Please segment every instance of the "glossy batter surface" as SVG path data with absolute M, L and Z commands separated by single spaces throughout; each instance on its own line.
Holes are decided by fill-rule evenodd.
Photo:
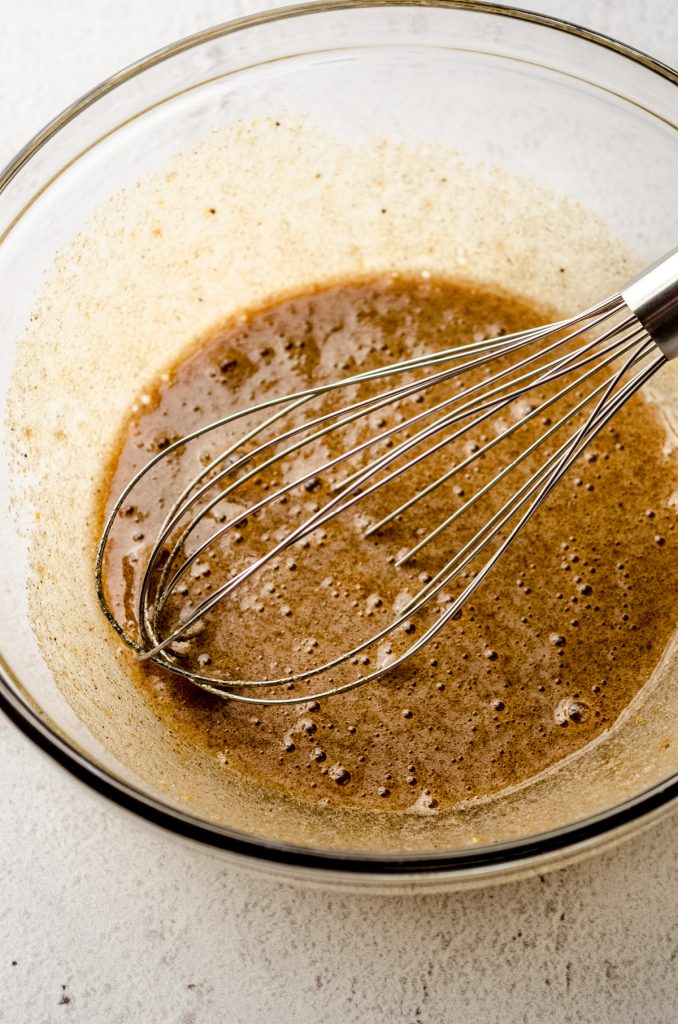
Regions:
M 178 730 L 226 764 L 305 800 L 423 812 L 526 781 L 594 739 L 614 722 L 651 674 L 675 626 L 672 593 L 678 573 L 671 494 L 676 488 L 663 450 L 663 431 L 646 402 L 637 395 L 595 441 L 462 611 L 421 653 L 385 678 L 333 699 L 283 708 L 249 707 L 210 697 L 168 672 L 140 666 L 137 681 L 169 730 Z M 393 361 L 542 323 L 549 315 L 516 298 L 440 279 L 390 278 L 344 284 L 288 299 L 217 330 L 179 364 L 169 369 L 133 410 L 105 484 L 110 503 L 131 475 L 153 454 L 196 427 L 272 394 L 283 393 Z M 552 422 L 546 414 L 520 431 L 505 449 L 486 455 L 374 538 L 364 538 L 364 527 L 393 508 L 393 494 L 380 494 L 323 536 L 313 536 L 302 550 L 283 554 L 232 602 L 213 613 L 180 653 L 195 664 L 248 674 L 286 670 L 343 648 L 366 628 L 378 629 L 488 516 L 487 504 L 466 515 L 459 535 L 444 534 L 401 570 L 394 567 L 395 556 L 452 511 Z M 177 489 L 214 453 L 209 440 L 177 459 L 124 509 L 115 526 L 106 567 L 106 589 L 120 618 L 133 625 L 142 557 Z M 194 568 L 174 601 L 192 606 L 246 557 L 296 521 L 293 494 L 271 520 L 253 518 Z M 401 486 L 403 499 L 488 439 L 483 429 L 415 470 Z M 353 444 L 419 408 L 413 400 L 343 437 Z M 324 484 L 312 485 L 302 494 L 305 503 L 323 500 Z M 272 483 L 262 478 L 244 497 L 251 501 Z M 340 441 L 327 440 L 324 455 L 335 455 Z M 496 494 L 497 503 L 515 487 L 515 481 Z M 423 406 L 441 399 L 438 392 L 424 398 Z M 484 367 L 469 379 L 481 381 Z

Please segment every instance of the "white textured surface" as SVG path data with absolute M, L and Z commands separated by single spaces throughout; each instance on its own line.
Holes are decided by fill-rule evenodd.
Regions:
M 565 1022 L 672 1024 L 678 1017 L 678 817 L 671 818 L 612 852 L 541 878 L 481 892 L 407 899 L 324 894 L 271 884 L 175 844 L 97 802 L 39 754 L 5 720 L 0 720 L 0 1016 L 2 1024 L 129 1024 L 254 1024 L 276 1020 L 291 1024 L 382 1024 Z M 122 65 L 175 38 L 260 6 L 243 0 L 144 0 L 60 0 L 3 0 L 0 45 L 0 163 L 70 100 Z M 523 0 L 523 5 L 576 20 L 630 42 L 674 65 L 678 64 L 678 21 L 673 0 Z

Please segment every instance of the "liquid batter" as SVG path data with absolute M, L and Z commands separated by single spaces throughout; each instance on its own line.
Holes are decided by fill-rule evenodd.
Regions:
M 678 575 L 670 467 L 662 449 L 665 435 L 649 405 L 637 395 L 595 440 L 455 620 L 418 655 L 382 679 L 335 698 L 281 708 L 245 706 L 206 695 L 191 684 L 154 666 L 138 665 L 138 683 L 169 730 L 177 730 L 229 766 L 307 801 L 426 812 L 528 780 L 594 739 L 614 722 L 651 674 L 674 628 L 672 601 L 666 600 Z M 517 298 L 442 279 L 390 277 L 340 284 L 287 299 L 218 329 L 159 379 L 133 409 L 103 487 L 106 508 L 138 468 L 174 440 L 201 425 L 254 402 L 413 355 L 513 331 L 547 321 L 551 315 Z M 312 538 L 303 550 L 287 552 L 189 638 L 180 654 L 205 670 L 216 664 L 245 677 L 287 671 L 345 648 L 364 628 L 376 632 L 488 516 L 488 505 L 470 513 L 462 535 L 446 533 L 403 569 L 394 569 L 394 557 L 451 512 L 549 424 L 545 417 L 516 433 L 514 442 L 483 458 L 377 536 L 366 540 L 363 527 L 393 508 L 393 496 L 379 495 L 327 535 Z M 178 490 L 217 449 L 206 439 L 132 496 L 116 522 L 105 568 L 107 594 L 120 619 L 133 626 L 143 555 Z M 170 606 L 194 605 L 223 575 L 295 521 L 295 496 L 271 518 L 248 522 L 208 558 L 199 561 Z M 487 438 L 481 432 L 427 463 L 403 483 L 401 500 Z M 411 403 L 355 430 L 350 443 L 419 408 Z M 305 489 L 304 502 L 323 498 L 321 484 Z M 251 502 L 269 483 L 255 480 L 248 495 Z M 505 498 L 516 485 L 515 480 L 495 496 Z

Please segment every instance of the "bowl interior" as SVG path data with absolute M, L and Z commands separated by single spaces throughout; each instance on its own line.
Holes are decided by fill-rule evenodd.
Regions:
M 9 687 L 102 775 L 170 811 L 193 817 L 224 839 L 235 836 L 282 851 L 294 849 L 385 864 L 391 858 L 420 865 L 455 852 L 481 859 L 495 843 L 509 856 L 541 834 L 570 829 L 588 817 L 599 819 L 620 806 L 667 785 L 678 765 L 678 670 L 669 651 L 632 711 L 596 745 L 532 784 L 425 820 L 307 808 L 236 775 L 166 732 L 129 679 L 129 660 L 110 638 L 96 603 L 91 572 L 97 483 L 126 411 L 147 382 L 198 335 L 233 313 L 303 286 L 360 272 L 418 268 L 479 278 L 571 313 L 615 290 L 636 268 L 674 246 L 678 231 L 674 199 L 678 146 L 675 78 L 602 44 L 532 19 L 461 8 L 399 4 L 300 9 L 215 30 L 152 58 L 84 100 L 8 170 L 0 194 L 0 272 L 13 301 L 6 315 L 0 357 L 3 402 L 0 542 L 6 555 L 5 585 L 0 593 L 1 651 Z M 668 367 L 653 390 L 670 430 L 678 415 L 677 374 Z

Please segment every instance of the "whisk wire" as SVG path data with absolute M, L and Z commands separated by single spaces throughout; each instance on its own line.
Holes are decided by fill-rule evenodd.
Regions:
M 345 510 L 370 491 L 363 494 L 352 495 L 347 501 L 341 502 L 341 495 L 332 500 L 322 509 L 308 519 L 282 541 L 219 588 L 203 602 L 198 607 L 182 624 L 147 653 L 146 657 L 152 657 L 161 652 L 198 621 L 238 586 L 260 569 L 262 566 L 312 531 L 325 524 L 332 517 Z M 554 366 L 561 367 L 571 362 L 578 355 L 589 350 L 592 345 L 586 345 L 574 355 L 559 358 L 545 369 L 541 367 L 538 381 L 542 381 Z M 414 443 L 412 439 L 401 446 L 402 451 Z M 250 509 L 245 513 L 238 516 L 239 520 L 250 513 Z M 426 436 L 430 433 L 431 427 L 422 433 Z M 530 377 L 534 376 L 534 371 L 530 371 L 526 376 Z M 489 532 L 488 541 L 495 534 Z M 613 347 L 618 350 L 622 345 L 618 344 Z M 149 630 L 155 637 L 155 628 Z M 625 337 L 621 340 L 628 343 L 629 339 Z M 494 525 L 494 518 L 487 527 Z M 383 483 L 379 481 L 372 489 Z M 411 615 L 413 610 L 409 606 L 408 610 Z M 572 442 L 568 440 L 563 448 Z M 632 332 L 632 337 L 636 336 L 637 332 Z M 490 481 L 490 486 L 497 481 Z M 510 396 L 515 397 L 516 391 Z M 590 395 L 588 401 L 592 400 Z
M 605 389 L 607 382 L 603 382 L 568 411 L 481 488 L 473 497 L 396 561 L 397 567 L 406 563 L 469 509 L 482 497 L 507 476 L 522 462 Z M 456 465 L 442 477 L 432 483 L 427 490 L 432 490 L 469 466 L 471 462 L 485 454 L 503 440 L 573 390 L 625 353 L 637 340 L 638 332 L 634 332 L 634 336 L 623 346 L 609 346 L 613 353 L 589 371 L 568 384 L 553 396 L 527 414 L 517 423 L 508 428 L 487 443 L 466 459 Z M 423 491 L 415 495 L 405 507 L 409 507 L 425 495 Z M 584 360 L 572 365 L 571 369 L 579 368 L 590 360 Z M 394 516 L 393 512 L 384 522 L 390 522 Z
M 609 404 L 609 415 L 604 405 L 625 372 L 648 353 L 643 345 L 615 375 L 598 387 L 593 394 L 580 403 L 580 407 L 588 403 L 596 394 L 601 396 L 598 403 L 587 419 L 535 472 L 511 497 L 504 505 L 432 579 L 405 609 L 411 614 L 421 606 L 420 597 L 430 600 L 454 579 L 484 548 L 542 485 L 538 498 L 529 516 L 523 521 L 524 525 L 594 436 L 608 420 L 647 378 L 642 373 L 627 384 L 615 401 Z M 497 474 L 504 477 L 513 467 L 513 463 Z M 660 359 L 650 370 L 649 376 L 662 364 Z M 411 557 L 415 552 L 414 548 L 406 557 Z M 605 420 L 600 409 L 605 410 Z M 511 533 L 511 540 L 517 534 Z
M 435 422 L 374 462 L 352 480 L 351 488 L 355 493 L 343 501 L 346 488 L 289 534 L 287 538 L 219 588 L 159 644 L 152 648 L 147 657 L 155 655 L 175 641 L 220 601 L 266 564 L 285 550 L 348 509 L 442 447 L 452 442 L 487 416 L 477 419 L 449 437 L 443 439 L 409 463 L 363 490 L 363 484 L 402 455 L 446 427 L 466 417 L 468 412 L 489 409 L 489 415 L 551 377 L 558 370 L 562 373 L 565 368 L 584 364 L 576 362 L 577 357 L 587 353 L 609 337 L 610 332 L 606 332 L 602 337 L 552 361 L 545 366 L 539 366 L 486 392 L 491 398 L 510 386 L 515 388 L 500 401 L 490 400 L 479 406 L 469 400 L 458 410 Z M 289 483 L 255 505 L 239 513 L 206 541 L 185 561 L 166 588 L 162 577 L 160 582 L 161 592 L 155 606 L 157 613 L 161 610 L 173 587 L 189 566 L 212 543 L 244 519 L 316 474 L 322 474 L 339 463 L 362 451 L 385 436 L 382 434 L 334 458 L 300 478 Z M 533 361 L 534 356 L 529 356 L 506 371 L 501 371 L 486 381 L 423 412 L 384 433 L 388 436 L 459 400 Z M 561 344 L 560 339 L 540 352 L 541 356 Z M 628 338 L 624 336 L 612 347 L 620 351 Z M 242 479 L 234 482 L 225 493 L 230 494 L 242 483 Z M 536 376 L 536 381 L 516 390 L 514 385 L 530 380 Z M 272 460 L 251 471 L 250 475 L 261 471 Z M 633 322 L 628 317 L 619 327 L 625 327 Z M 190 525 L 194 526 L 200 516 L 199 512 Z M 180 541 L 173 550 L 173 555 L 177 551 Z
M 287 705 L 344 693 L 393 671 L 426 646 L 462 609 L 578 457 L 632 395 L 676 352 L 676 334 L 671 311 L 675 304 L 678 253 L 672 253 L 616 294 L 571 318 L 509 335 L 415 356 L 284 396 L 275 396 L 203 425 L 159 451 L 133 475 L 111 508 L 97 549 L 95 576 L 99 601 L 111 624 L 140 658 L 171 670 L 213 694 L 246 703 Z M 567 375 L 567 382 L 526 409 L 508 426 L 499 419 L 497 432 L 414 493 L 362 531 L 367 538 L 379 534 L 452 479 L 574 391 L 576 400 L 482 486 L 395 560 L 396 569 L 415 558 L 579 416 L 584 417 L 492 514 L 379 630 L 321 663 L 274 678 L 227 678 L 222 674 L 205 674 L 182 662 L 175 645 L 218 605 L 290 547 L 301 542 L 372 495 L 401 480 L 425 460 L 441 452 L 540 387 L 549 387 Z M 138 638 L 119 622 L 108 601 L 103 581 L 104 561 L 113 524 L 132 492 L 148 474 L 193 442 L 251 417 L 261 417 L 205 463 L 169 506 L 148 556 L 138 595 Z M 179 583 L 201 556 L 237 527 L 316 479 L 329 484 L 329 496 L 259 555 L 253 556 L 176 621 L 161 627 Z M 371 415 L 390 408 L 397 412 L 395 423 L 379 422 L 377 432 L 284 479 L 284 468 L 330 437 Z M 503 359 L 482 379 L 407 416 L 400 415 L 399 403 L 422 399 L 424 392 Z M 281 478 L 263 496 L 219 517 L 215 510 L 230 497 L 235 501 L 265 473 L 281 471 Z M 379 646 L 427 607 L 435 618 L 399 651 Z M 377 648 L 377 665 L 342 682 L 330 674 Z M 326 676 L 329 684 L 313 693 L 270 696 L 270 688 L 304 683 Z M 343 391 L 351 400 L 304 416 L 305 404 Z M 414 373 L 380 392 L 361 397 L 360 387 Z M 222 521 L 205 537 L 197 530 L 213 514 Z M 583 386 L 612 365 L 614 371 L 581 395 Z M 465 582 L 455 597 L 449 590 L 461 574 Z M 661 345 L 644 326 L 648 322 L 661 333 Z M 349 473 L 331 480 L 335 469 L 349 464 Z M 365 464 L 350 466 L 375 450 Z
M 417 640 L 391 661 L 345 684 L 330 687 L 311 695 L 271 698 L 265 698 L 267 703 L 289 705 L 344 693 L 391 672 L 417 653 L 451 620 L 455 618 L 507 547 L 512 542 L 582 450 L 616 413 L 621 406 L 666 360 L 660 356 L 627 384 L 614 403 L 610 403 L 596 418 L 590 418 L 577 433 L 582 444 L 581 448 L 571 448 L 569 454 L 548 478 L 543 488 L 500 547 L 474 577 L 461 594 Z M 236 686 L 277 686 L 304 681 L 331 670 L 359 655 L 373 645 L 379 643 L 404 623 L 413 611 L 402 614 L 394 621 L 367 640 L 328 662 L 302 673 L 284 676 L 274 680 L 216 680 L 180 669 L 181 673 L 203 684 L 208 691 L 224 696 L 224 688 Z M 231 692 L 229 696 L 242 702 L 256 704 L 261 703 L 262 698 Z M 624 368 L 623 372 L 645 355 L 648 351 L 636 353 Z M 614 379 L 607 384 L 614 386 Z M 621 373 L 615 376 L 620 380 Z
M 418 381 L 406 383 L 377 398 L 373 397 L 352 404 L 340 411 L 335 410 L 293 427 L 263 444 L 207 482 L 195 492 L 195 488 L 217 466 L 265 427 L 280 418 L 284 413 L 277 414 L 259 428 L 255 428 L 216 457 L 184 490 L 166 518 L 159 533 L 156 550 L 159 554 L 166 539 L 190 509 L 217 483 L 266 451 L 300 434 L 330 421 L 338 419 L 257 465 L 211 499 L 196 515 L 176 540 L 161 575 L 159 589 L 167 594 L 178 581 L 188 566 L 185 562 L 166 589 L 165 584 L 176 556 L 199 523 L 219 503 L 248 481 L 295 452 L 363 416 L 481 365 L 500 354 L 505 355 L 526 344 L 525 336 L 544 336 L 545 328 L 539 328 L 533 332 L 524 332 L 463 347 L 463 353 L 483 350 L 483 355 L 462 365 Z M 488 381 L 481 382 L 459 395 L 454 396 L 387 430 L 288 484 L 221 528 L 217 536 L 222 536 L 245 518 L 317 475 L 408 428 L 509 374 L 534 360 L 534 353 L 513 366 L 498 373 Z M 539 358 L 569 342 L 592 326 L 587 324 L 553 342 L 538 354 Z M 142 588 L 143 604 L 148 594 L 147 582 L 152 576 L 157 560 L 150 559 Z M 344 385 L 372 379 L 374 370 L 344 380 Z M 311 398 L 324 392 L 321 385 L 316 391 L 291 405 L 290 412 Z M 610 314 L 607 310 L 594 314 L 593 325 L 598 324 Z M 216 536 L 191 555 L 190 565 L 195 561 Z M 396 373 L 410 367 L 413 360 L 394 365 Z M 340 486 L 349 486 L 354 477 L 348 477 Z M 450 361 L 450 350 L 446 350 L 443 361 Z M 455 358 L 460 358 L 459 350 L 451 350 Z M 387 371 L 382 368 L 377 374 L 384 376 Z M 165 598 L 160 600 L 158 608 L 163 608 Z M 490 416 L 494 410 L 488 405 Z M 438 429 L 447 425 L 444 421 Z

